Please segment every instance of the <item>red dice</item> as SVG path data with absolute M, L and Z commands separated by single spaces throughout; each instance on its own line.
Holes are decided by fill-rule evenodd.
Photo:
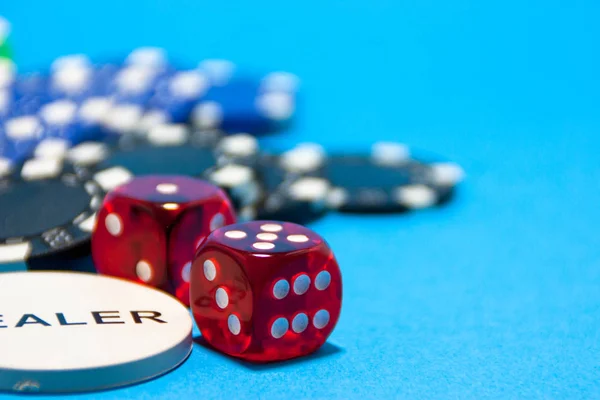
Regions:
M 189 306 L 189 292 L 190 270 L 193 256 L 198 244 L 215 229 L 236 222 L 232 205 L 223 191 L 217 187 L 205 181 L 183 176 L 155 175 L 136 178 L 125 184 L 118 187 L 106 196 L 98 216 L 92 236 L 92 256 L 98 272 L 140 282 L 172 292 L 185 304 Z
M 220 228 L 211 233 L 198 248 L 192 265 L 190 295 L 191 307 L 197 324 L 205 340 L 215 348 L 229 355 L 252 361 L 264 362 L 288 359 L 309 354 L 323 345 L 335 326 L 341 312 L 342 290 L 341 274 L 333 253 L 325 241 L 318 235 L 305 227 L 291 223 L 268 221 L 254 221 Z

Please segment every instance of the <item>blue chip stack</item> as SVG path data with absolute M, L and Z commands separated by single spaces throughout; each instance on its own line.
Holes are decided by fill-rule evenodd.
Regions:
M 211 80 L 212 86 L 203 100 L 199 102 L 192 112 L 192 123 L 198 128 L 217 128 L 231 132 L 240 131 L 257 134 L 275 131 L 282 129 L 291 121 L 295 111 L 298 80 L 293 74 L 278 72 L 269 74 L 259 79 L 235 71 L 235 67 L 226 61 L 218 60 L 208 60 L 201 63 L 199 68 L 208 75 Z
M 262 76 L 252 75 L 239 70 L 231 62 L 220 60 L 206 60 L 193 69 L 178 69 L 168 63 L 165 52 L 161 49 L 147 47 L 134 50 L 121 62 L 109 64 L 94 64 L 84 55 L 79 54 L 62 57 L 55 60 L 46 74 L 36 73 L 18 76 L 11 60 L 0 63 L 0 164 L 13 165 L 32 157 L 64 157 L 69 148 L 86 141 L 113 141 L 130 134 L 142 134 L 161 123 L 189 123 L 199 129 L 218 129 L 228 133 L 246 132 L 258 135 L 284 128 L 292 119 L 296 105 L 297 77 L 286 73 L 273 73 Z

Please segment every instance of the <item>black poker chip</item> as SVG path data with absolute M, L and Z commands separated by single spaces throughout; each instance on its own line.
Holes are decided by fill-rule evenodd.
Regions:
M 324 178 L 322 164 L 324 152 L 319 146 L 311 145 L 300 145 L 285 153 L 277 155 L 265 154 L 257 162 L 257 171 L 263 190 L 263 197 L 258 212 L 258 219 L 282 220 L 296 223 L 305 224 L 315 220 L 324 215 L 327 210 L 325 203 L 330 187 L 329 182 Z
M 257 163 L 262 155 L 256 137 L 243 133 L 239 133 L 225 136 L 215 145 L 214 150 L 218 160 L 217 165 L 205 173 L 205 177 L 225 190 L 229 195 L 236 209 L 239 220 L 245 221 L 255 219 L 257 216 L 264 190 L 261 184 L 257 169 Z
M 408 148 L 401 143 L 385 143 L 374 144 L 370 154 L 330 154 L 324 164 L 324 175 L 331 185 L 327 200 L 328 207 L 339 211 L 365 213 L 405 211 L 432 207 L 446 202 L 451 196 L 455 187 L 463 177 L 463 170 L 454 163 L 421 159 L 410 154 Z
M 247 165 L 258 151 L 256 139 L 249 140 L 248 135 L 234 135 L 223 137 L 220 131 L 202 130 L 193 131 L 183 124 L 161 124 L 154 127 L 144 134 L 122 136 L 117 142 L 111 145 L 97 142 L 87 142 L 73 148 L 67 156 L 69 160 L 89 170 L 92 178 L 107 192 L 137 176 L 160 174 L 185 175 L 207 179 L 218 185 L 228 193 L 237 212 L 243 219 L 254 218 L 257 201 L 260 196 L 253 167 Z
M 225 190 L 231 200 L 236 211 L 238 220 L 245 221 L 255 219 L 257 215 L 257 211 L 262 194 L 256 173 L 254 167 L 240 163 L 229 163 L 217 165 L 205 172 L 202 177 L 210 181 Z
M 32 159 L 0 177 L 0 271 L 3 265 L 14 264 L 16 269 L 27 267 L 32 262 L 49 257 L 57 258 L 66 255 L 74 249 L 89 242 L 95 219 L 95 214 L 103 200 L 104 192 L 98 183 L 85 177 L 78 167 L 59 160 L 43 159 Z

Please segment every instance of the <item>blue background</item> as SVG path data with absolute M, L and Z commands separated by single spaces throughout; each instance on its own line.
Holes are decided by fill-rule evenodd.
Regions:
M 404 215 L 363 217 L 333 214 L 311 226 L 330 242 L 344 271 L 345 297 L 342 317 L 325 350 L 310 358 L 254 369 L 196 345 L 192 357 L 176 371 L 153 381 L 128 388 L 80 396 L 89 399 L 164 398 L 171 399 L 248 398 L 598 398 L 600 394 L 600 190 L 600 54 L 598 50 L 600 2 L 573 0 L 436 1 L 432 0 L 258 1 L 28 1 L 4 0 L 0 12 L 13 23 L 13 42 L 19 64 L 25 69 L 46 67 L 58 55 L 84 51 L 93 57 L 124 53 L 142 44 L 167 47 L 171 56 L 192 65 L 204 57 L 225 57 L 250 68 L 290 70 L 302 77 L 305 102 L 299 124 L 290 132 L 267 140 L 268 144 L 290 145 L 302 141 L 318 141 L 330 148 L 365 147 L 374 140 L 396 140 L 446 156 L 464 166 L 468 177 L 455 201 L 447 207 Z

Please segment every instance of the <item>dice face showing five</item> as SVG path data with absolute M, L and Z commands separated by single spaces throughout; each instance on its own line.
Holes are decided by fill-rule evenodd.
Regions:
M 94 262 L 99 273 L 120 277 L 143 283 L 172 292 L 185 304 L 189 306 L 189 290 L 190 272 L 193 256 L 198 244 L 215 229 L 235 222 L 235 215 L 230 201 L 222 190 L 208 182 L 184 176 L 154 175 L 139 177 L 115 189 L 106 196 L 98 216 L 92 238 L 92 254 Z
M 341 273 L 331 249 L 321 237 L 307 228 L 292 223 L 269 221 L 253 221 L 220 228 L 211 233 L 200 245 L 194 258 L 191 274 L 190 301 L 195 320 L 204 338 L 215 348 L 229 355 L 252 361 L 263 362 L 282 360 L 293 358 L 311 353 L 323 345 L 335 326 L 341 312 L 342 290 Z

